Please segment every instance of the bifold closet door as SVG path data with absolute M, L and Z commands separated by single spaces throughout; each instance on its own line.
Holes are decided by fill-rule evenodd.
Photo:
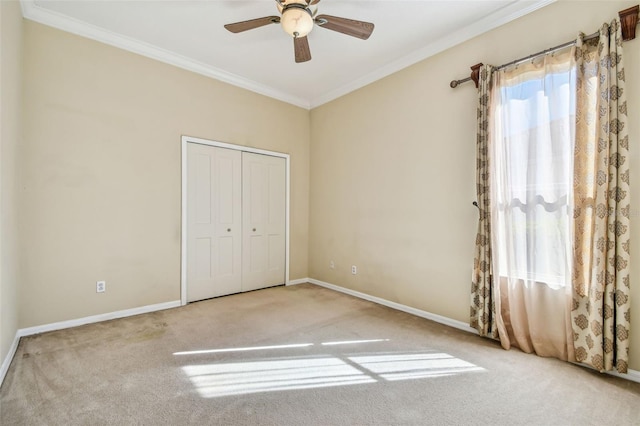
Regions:
M 234 150 L 190 143 L 187 146 L 187 301 L 190 302 L 242 291 L 242 212 L 242 152 Z
M 204 299 L 283 284 L 285 280 L 286 162 L 285 158 L 243 152 L 236 150 L 192 143 L 187 143 L 187 266 L 187 301 L 191 302 Z
M 248 291 L 278 285 L 285 283 L 285 226 L 286 204 L 286 164 L 284 158 L 243 152 L 242 180 L 243 194 L 242 212 L 243 220 L 242 255 L 242 291 Z

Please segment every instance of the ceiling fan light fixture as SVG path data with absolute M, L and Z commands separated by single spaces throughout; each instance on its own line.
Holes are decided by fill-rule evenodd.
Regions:
M 281 20 L 280 20 L 283 30 L 294 38 L 303 37 L 310 33 L 313 28 L 314 21 L 310 11 L 305 5 L 297 3 L 290 3 L 283 8 Z
M 272 24 L 280 23 L 286 33 L 293 37 L 295 63 L 311 61 L 311 55 L 307 36 L 316 24 L 325 29 L 337 32 L 364 40 L 368 39 L 374 28 L 374 24 L 367 22 L 327 15 L 317 15 L 318 10 L 316 5 L 321 0 L 275 0 L 280 16 L 269 16 L 223 25 L 227 30 L 233 33 L 238 33 Z

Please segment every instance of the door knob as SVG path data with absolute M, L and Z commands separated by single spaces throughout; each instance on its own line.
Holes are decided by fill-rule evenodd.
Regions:
M 231 230 L 231 228 L 227 228 L 227 232 L 230 232 Z

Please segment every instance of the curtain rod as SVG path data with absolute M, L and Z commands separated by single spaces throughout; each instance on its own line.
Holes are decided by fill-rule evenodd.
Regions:
M 623 35 L 623 40 L 627 41 L 635 38 L 635 30 L 638 23 L 638 15 L 640 4 L 630 8 L 619 12 Z M 497 70 L 529 60 L 542 55 L 550 53 L 575 44 L 577 40 L 573 40 L 541 51 L 513 61 L 506 63 L 495 68 Z M 474 81 L 478 87 L 479 68 L 484 64 L 480 63 L 471 67 L 472 71 L 471 76 L 458 80 L 453 80 L 449 83 L 451 88 L 455 88 L 459 85 L 469 81 Z M 582 38 L 586 41 L 599 37 L 599 32 L 593 33 Z
M 496 71 L 507 67 L 513 65 L 530 60 L 539 56 L 551 53 L 558 50 L 574 45 L 577 42 L 574 40 L 546 49 L 501 65 L 494 68 Z M 473 72 L 472 75 L 463 79 L 457 80 L 452 80 L 449 87 L 454 88 L 463 83 L 474 80 Z M 585 41 L 597 38 L 599 37 L 599 32 L 597 32 L 592 34 L 588 35 L 583 38 Z M 474 66 L 472 68 L 475 72 Z

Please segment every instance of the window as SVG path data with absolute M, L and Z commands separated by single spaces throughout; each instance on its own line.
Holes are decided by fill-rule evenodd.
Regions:
M 495 135 L 491 149 L 494 163 L 492 192 L 494 235 L 499 276 L 523 281 L 527 284 L 543 283 L 553 288 L 563 287 L 571 281 L 571 240 L 573 154 L 575 127 L 575 68 L 571 48 L 552 55 L 545 55 L 536 62 L 524 64 L 498 73 L 493 90 L 494 106 L 492 112 L 493 131 Z

